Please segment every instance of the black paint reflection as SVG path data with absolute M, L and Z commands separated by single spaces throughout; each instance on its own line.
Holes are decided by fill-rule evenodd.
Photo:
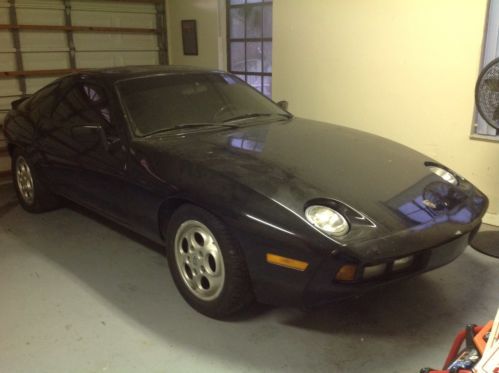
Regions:
M 239 132 L 234 134 L 231 134 L 228 139 L 229 145 L 232 148 L 249 152 L 261 153 L 264 149 L 265 144 L 268 131 L 268 127 L 254 127 L 256 128 L 251 128 L 243 132 Z
M 391 209 L 406 220 L 410 225 L 421 225 L 425 227 L 429 225 L 439 224 L 445 222 L 450 222 L 462 224 L 468 224 L 478 217 L 483 209 L 486 202 L 484 197 L 479 195 L 477 191 L 470 188 L 470 184 L 464 180 L 457 186 L 441 181 L 435 181 L 428 183 L 428 178 L 433 178 L 433 176 L 429 176 L 393 199 L 387 202 Z

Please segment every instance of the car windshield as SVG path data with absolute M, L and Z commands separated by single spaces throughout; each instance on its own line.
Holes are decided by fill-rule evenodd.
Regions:
M 252 118 L 263 118 L 277 116 L 288 117 L 290 114 L 283 110 L 270 100 L 233 75 L 222 73 L 186 73 L 182 74 L 169 74 L 161 76 L 152 76 L 122 80 L 117 83 L 122 102 L 132 123 L 136 136 L 142 136 L 174 129 L 197 128 L 204 126 L 210 126 L 222 128 L 230 123 L 234 125 L 241 124 L 246 120 Z

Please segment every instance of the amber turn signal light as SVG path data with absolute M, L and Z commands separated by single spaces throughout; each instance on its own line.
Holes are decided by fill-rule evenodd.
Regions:
M 300 271 L 305 271 L 307 268 L 309 264 L 306 262 L 277 255 L 275 254 L 268 253 L 267 252 L 266 257 L 267 262 L 276 265 Z
M 355 278 L 357 270 L 357 265 L 353 264 L 345 264 L 340 268 L 336 274 L 336 280 L 341 281 L 353 281 Z

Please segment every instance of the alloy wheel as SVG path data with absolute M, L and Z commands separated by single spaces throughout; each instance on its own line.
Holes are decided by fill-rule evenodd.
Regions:
M 31 170 L 27 162 L 23 156 L 19 156 L 16 161 L 16 179 L 19 192 L 25 203 L 30 204 L 30 205 L 34 203 L 34 184 Z
M 223 288 L 225 280 L 225 269 L 221 250 L 217 241 L 210 229 L 200 222 L 195 220 L 188 220 L 181 224 L 177 231 L 175 238 L 175 258 L 177 267 L 184 282 L 188 289 L 199 299 L 205 301 L 210 301 L 217 298 L 220 294 Z

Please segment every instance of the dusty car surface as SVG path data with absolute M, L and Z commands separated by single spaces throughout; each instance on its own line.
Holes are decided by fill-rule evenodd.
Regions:
M 182 296 L 198 311 L 215 318 L 222 318 L 240 311 L 256 299 L 261 302 L 282 305 L 316 305 L 356 294 L 378 285 L 409 277 L 449 263 L 461 254 L 478 228 L 488 203 L 487 198 L 468 181 L 451 170 L 426 156 L 387 139 L 344 127 L 295 117 L 233 75 L 225 72 L 170 66 L 157 67 L 130 67 L 96 70 L 70 75 L 57 80 L 30 97 L 15 101 L 5 121 L 5 133 L 12 158 L 13 177 L 21 205 L 28 211 L 37 213 L 58 207 L 65 198 L 87 207 L 165 246 L 171 274 Z

